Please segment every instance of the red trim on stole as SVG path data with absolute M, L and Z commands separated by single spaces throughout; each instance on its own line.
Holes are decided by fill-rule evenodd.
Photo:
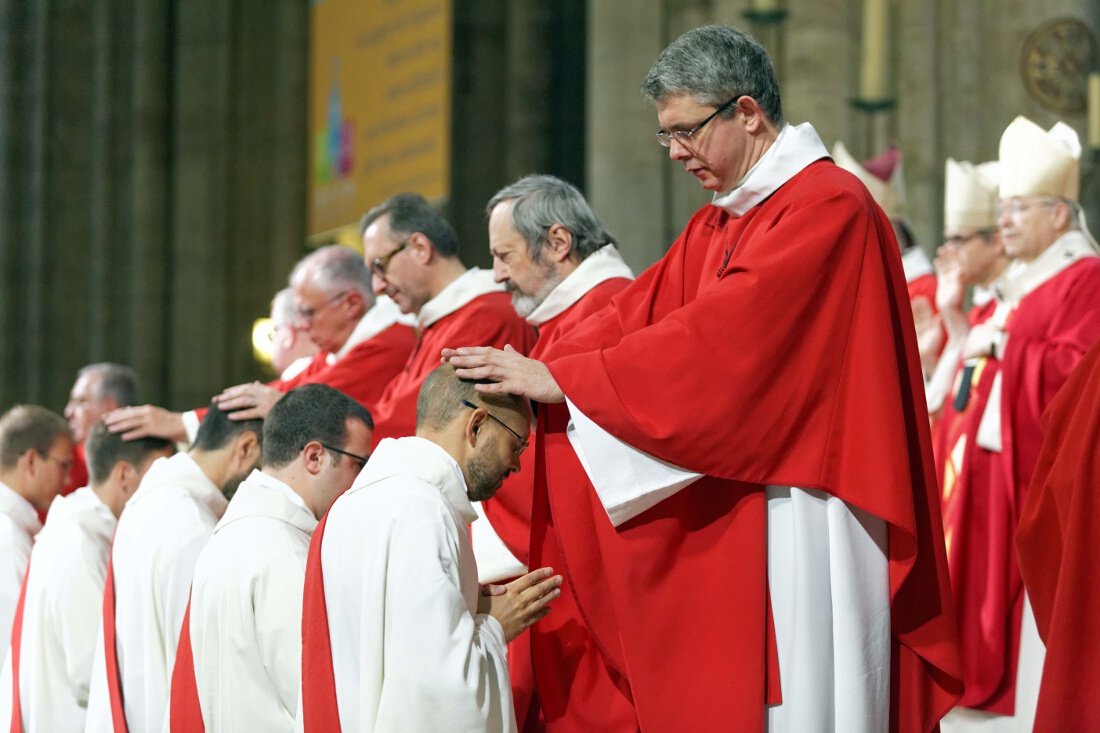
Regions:
M 189 598 L 182 624 L 171 681 L 170 702 L 170 731 L 204 733 L 205 729 L 197 686 L 192 646 L 190 636 L 190 617 L 191 599 Z
M 303 599 L 302 627 L 302 710 L 305 733 L 339 733 L 341 729 L 337 702 L 334 671 L 324 589 L 321 555 L 322 542 L 328 515 L 326 514 L 317 527 L 312 537 L 307 560 Z
M 113 549 L 108 562 L 103 605 L 103 628 L 107 683 L 109 694 L 113 733 L 128 733 L 123 704 L 123 697 L 120 670 L 118 664 L 115 627 L 115 589 L 113 573 Z
M 23 616 L 25 600 L 29 577 L 29 562 L 28 562 L 14 616 L 11 637 L 11 657 L 13 686 L 12 693 L 12 715 L 10 725 L 10 733 L 23 733 L 22 722 L 20 692 L 20 652 Z

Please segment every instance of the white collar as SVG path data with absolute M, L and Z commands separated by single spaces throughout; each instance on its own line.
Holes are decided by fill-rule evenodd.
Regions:
M 228 503 L 220 488 L 215 485 L 188 453 L 182 452 L 169 457 L 158 458 L 151 465 L 133 496 L 127 501 L 127 505 L 143 500 L 147 495 L 156 495 L 165 487 L 176 487 L 188 494 L 192 499 L 205 506 L 216 516 L 220 517 L 224 512 Z
M 36 542 L 49 535 L 55 530 L 60 533 L 69 533 L 72 525 L 66 525 L 66 520 L 74 520 L 84 527 L 93 531 L 109 542 L 117 525 L 117 519 L 111 510 L 89 485 L 78 489 L 67 496 L 59 497 L 52 502 L 43 528 L 37 538 Z
M 934 273 L 934 269 L 932 263 L 925 252 L 919 246 L 914 246 L 902 254 L 902 263 L 906 282 L 910 283 L 919 278 Z
M 465 524 L 469 524 L 476 520 L 478 515 L 467 495 L 467 486 L 459 465 L 444 449 L 435 443 L 421 437 L 411 436 L 396 439 L 388 438 L 381 441 L 372 454 L 370 460 L 357 479 L 351 491 L 356 491 L 382 479 L 403 476 L 422 480 L 437 487 L 445 501 Z
M 975 285 L 973 289 L 972 298 L 972 305 L 978 307 L 984 306 L 990 302 L 996 297 L 992 286 L 988 287 L 984 287 L 980 285 Z
M 401 323 L 410 327 L 415 326 L 415 317 L 401 313 L 400 309 L 393 300 L 385 296 L 379 296 L 372 307 L 364 314 L 342 346 L 335 352 L 326 355 L 326 362 L 331 365 L 341 358 L 354 347 L 380 334 L 395 323 Z
M 42 525 L 37 512 L 33 505 L 13 489 L 4 483 L 0 481 L 0 512 L 9 516 L 28 536 L 32 536 L 42 529 Z
M 292 380 L 304 371 L 314 360 L 314 356 L 303 356 L 296 359 L 283 370 L 279 377 L 279 381 L 287 382 Z
M 505 291 L 504 285 L 495 283 L 492 272 L 474 267 L 468 270 L 449 284 L 422 306 L 417 315 L 417 319 L 421 329 L 426 329 L 441 319 L 457 311 L 476 298 L 489 293 Z
M 615 245 L 608 244 L 591 254 L 557 285 L 526 319 L 531 325 L 538 326 L 556 317 L 573 305 L 596 286 L 609 279 L 618 278 L 634 279 L 630 268 L 623 260 Z
M 726 193 L 716 193 L 711 203 L 725 210 L 735 217 L 739 217 L 762 202 L 793 177 L 815 161 L 829 157 L 829 152 L 809 122 L 794 126 L 786 124 L 773 143 L 761 158 L 732 190 Z
M 239 486 L 215 531 L 237 519 L 253 516 L 268 517 L 295 527 L 307 534 L 312 534 L 317 525 L 318 521 L 301 496 L 284 482 L 259 469 L 255 469 Z
M 1072 230 L 1064 233 L 1031 262 L 1015 261 L 1011 262 L 993 286 L 999 301 L 1008 306 L 1013 308 L 1028 294 L 1057 275 L 1076 261 L 1084 258 L 1097 256 L 1088 238 L 1080 231 Z

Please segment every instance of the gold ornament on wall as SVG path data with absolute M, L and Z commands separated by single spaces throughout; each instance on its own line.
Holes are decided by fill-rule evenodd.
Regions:
M 1087 77 L 1095 61 L 1096 41 L 1088 26 L 1076 18 L 1062 18 L 1045 23 L 1032 32 L 1025 44 L 1022 59 L 1022 75 L 1027 89 L 1033 98 L 1045 107 L 1060 113 L 1077 113 L 1085 111 L 1087 104 Z

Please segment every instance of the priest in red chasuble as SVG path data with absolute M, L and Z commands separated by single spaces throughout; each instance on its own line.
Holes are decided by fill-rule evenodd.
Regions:
M 922 376 L 900 254 L 889 220 L 858 179 L 834 165 L 813 127 L 785 123 L 772 64 L 761 46 L 738 29 L 712 25 L 685 33 L 661 53 L 642 86 L 657 108 L 659 143 L 715 197 L 691 219 L 666 256 L 535 360 L 477 345 L 443 353 L 465 376 L 494 380 L 479 390 L 523 393 L 541 402 L 540 419 L 554 422 L 539 439 L 567 442 L 592 485 L 555 481 L 556 464 L 548 464 L 552 516 L 568 583 L 583 621 L 643 730 L 814 730 L 931 731 L 962 690 Z M 589 721 L 602 714 L 591 700 Z
M 538 331 L 531 357 L 537 359 L 631 282 L 634 274 L 619 255 L 614 238 L 603 227 L 580 192 L 570 183 L 549 175 L 529 175 L 503 188 L 493 196 L 486 207 L 494 276 L 510 292 L 516 312 Z M 634 723 L 633 708 L 624 697 L 583 622 L 569 588 L 564 588 L 553 614 L 509 644 L 509 660 L 517 722 L 522 733 L 540 730 L 547 719 L 555 729 L 568 724 L 583 727 L 590 719 L 571 717 L 594 707 L 579 700 L 598 700 L 600 729 L 617 729 L 623 721 Z M 562 439 L 563 433 L 539 427 L 531 441 L 535 449 L 522 454 L 521 467 L 492 499 L 474 505 L 484 519 L 472 525 L 473 544 L 481 582 L 497 582 L 526 574 L 532 554 L 544 565 L 563 566 L 554 525 L 548 521 L 551 504 L 571 488 L 548 487 L 545 466 L 552 464 L 563 481 L 582 483 L 581 496 L 590 486 L 567 441 L 539 441 L 539 430 Z M 537 517 L 538 533 L 532 536 L 532 516 Z M 574 670 L 567 680 L 559 671 L 563 669 Z M 536 680 L 533 657 L 540 672 Z

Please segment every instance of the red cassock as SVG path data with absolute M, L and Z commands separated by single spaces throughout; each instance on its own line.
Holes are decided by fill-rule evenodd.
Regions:
M 267 385 L 285 393 L 301 385 L 315 383 L 324 384 L 344 393 L 369 409 L 379 400 L 386 387 L 401 371 L 417 344 L 417 336 L 414 329 L 401 323 L 395 323 L 369 339 L 357 344 L 332 363 L 327 362 L 331 352 L 316 353 L 308 366 L 291 380 L 273 380 Z M 194 410 L 200 421 L 205 415 L 207 407 Z
M 1014 696 L 1019 635 L 1019 626 L 1011 623 L 1014 600 L 1007 582 L 1015 562 L 1012 550 L 1015 510 L 1000 455 L 978 445 L 978 431 L 1001 362 L 983 357 L 969 369 L 960 362 L 952 389 L 944 403 L 941 417 L 934 429 L 936 468 L 939 479 L 947 556 L 958 621 L 965 691 L 959 705 L 1011 715 Z M 968 319 L 973 327 L 992 317 L 996 301 L 972 309 Z
M 87 486 L 89 481 L 89 476 L 85 454 L 84 444 L 82 442 L 74 445 L 73 462 L 67 481 L 60 491 L 58 496 L 65 496 L 80 488 Z M 40 519 L 44 519 L 44 514 Z
M 528 324 L 517 315 L 507 292 L 498 291 L 477 296 L 457 310 L 432 323 L 421 331 L 418 342 L 401 371 L 394 376 L 377 402 L 370 407 L 375 423 L 372 442 L 375 446 L 383 439 L 409 436 L 415 433 L 416 402 L 421 384 L 426 376 L 440 365 L 441 349 L 476 344 L 501 348 L 508 344 L 526 355 L 534 341 L 534 332 Z
M 666 256 L 550 350 L 547 366 L 567 396 L 602 429 L 658 458 L 706 476 L 615 529 L 589 486 L 561 479 L 577 467 L 550 461 L 551 518 L 580 618 L 632 700 L 642 730 L 762 730 L 766 701 L 777 698 L 774 641 L 769 642 L 765 485 L 820 489 L 887 521 L 892 628 L 891 729 L 898 731 L 930 731 L 961 694 L 961 679 L 924 393 L 911 312 L 896 241 L 889 222 L 860 183 L 825 159 L 804 168 L 761 204 L 738 217 L 709 204 L 697 213 Z M 560 406 L 539 413 L 546 446 L 566 440 Z
M 926 300 L 934 313 L 939 312 L 936 303 L 936 298 L 937 280 L 934 274 L 925 274 L 915 278 L 911 281 L 907 282 L 907 289 L 909 298 L 911 302 L 920 299 Z
M 1043 419 L 1045 437 L 1022 513 L 1016 538 L 1021 570 L 1039 632 L 1047 648 L 1034 730 L 1043 732 L 1100 731 L 1100 624 L 1100 555 L 1095 546 L 1100 533 L 1100 395 L 1100 343 L 1086 355 L 1051 404 Z
M 535 430 L 534 449 L 525 453 L 521 460 L 521 470 L 512 476 L 491 500 L 482 502 L 482 506 L 495 531 L 515 557 L 530 567 L 533 505 L 537 502 L 540 506 L 535 511 L 544 525 L 549 516 L 548 494 L 545 477 L 546 447 L 540 445 L 541 428 Z M 530 354 L 531 358 L 540 359 L 551 346 L 585 319 L 605 306 L 613 296 L 632 282 L 626 278 L 612 278 L 595 285 L 581 299 L 557 316 L 537 327 L 538 339 Z M 517 720 L 521 733 L 531 733 L 543 729 L 539 706 L 535 699 L 536 689 L 532 666 L 531 634 L 523 633 L 509 645 L 509 662 Z M 577 615 L 576 606 L 559 598 L 554 605 L 553 618 L 544 619 L 537 628 L 553 639 L 560 627 L 570 625 L 583 629 L 583 620 Z M 544 560 L 552 560 L 540 547 L 534 554 Z M 560 721 L 565 710 L 551 710 L 555 721 Z M 550 665 L 559 669 L 560 656 L 556 655 Z M 546 526 L 541 526 L 539 536 L 548 539 Z M 587 477 L 582 472 L 576 479 L 587 483 Z M 572 455 L 572 450 L 566 445 L 560 447 Z M 601 666 L 601 656 L 591 662 Z M 552 685 L 559 679 L 556 675 L 548 683 Z M 575 700 L 573 706 L 588 707 Z M 574 687 L 585 687 L 581 679 Z M 540 411 L 550 406 L 542 405 Z

